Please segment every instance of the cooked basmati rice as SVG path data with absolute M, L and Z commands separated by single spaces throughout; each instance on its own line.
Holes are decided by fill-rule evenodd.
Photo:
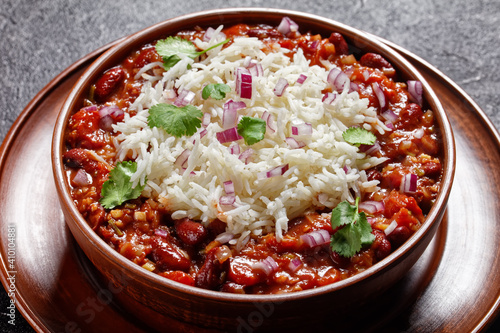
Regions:
M 368 156 L 343 140 L 342 132 L 349 127 L 358 126 L 383 133 L 389 130 L 377 117 L 376 110 L 368 105 L 368 100 L 360 98 L 357 92 L 349 92 L 349 83 L 331 105 L 322 102 L 323 90 L 328 87 L 327 78 L 329 67 L 311 66 L 300 48 L 291 58 L 285 54 L 291 52 L 275 44 L 268 52 L 262 51 L 267 48 L 258 38 L 238 37 L 226 48 L 218 47 L 209 51 L 198 61 L 185 57 L 161 76 L 146 74 L 149 70 L 161 67 L 161 63 L 155 63 L 138 73 L 145 81 L 140 95 L 129 108 L 138 113 L 132 117 L 126 114 L 124 121 L 115 125 L 114 130 L 120 133 L 115 139 L 119 160 L 134 159 L 137 163 L 137 170 L 131 179 L 135 184 L 146 184 L 142 196 L 153 198 L 166 205 L 173 219 L 188 218 L 201 221 L 205 226 L 217 218 L 227 223 L 226 232 L 237 236 L 231 242 L 241 248 L 251 235 L 274 232 L 279 240 L 287 229 L 289 219 L 302 215 L 309 210 L 326 207 L 333 208 L 343 200 L 354 201 L 354 196 L 377 190 L 378 181 L 368 181 L 365 170 L 382 163 L 385 159 Z M 271 114 L 277 127 L 277 132 L 267 131 L 263 140 L 251 146 L 254 152 L 248 164 L 228 148 L 231 143 L 221 144 L 216 138 L 216 133 L 222 131 L 223 104 L 231 99 L 245 102 L 246 108 L 238 111 L 239 116 L 260 117 L 266 110 Z M 190 90 L 196 94 L 192 104 L 210 115 L 211 122 L 191 137 L 175 138 L 157 127 L 150 128 L 147 123 L 148 108 L 159 103 L 172 103 L 172 91 Z M 235 77 L 236 68 L 247 66 L 250 60 L 262 64 L 264 75 L 253 77 L 252 98 L 242 100 L 236 92 Z M 284 139 L 292 136 L 290 126 L 309 122 L 313 129 L 312 136 L 295 137 L 307 145 L 293 150 Z M 223 100 L 202 99 L 201 91 L 208 83 L 225 83 L 232 88 Z M 220 205 L 220 197 L 225 195 L 223 183 L 230 180 L 234 183 L 236 201 L 234 205 Z M 259 179 L 258 175 L 275 167 L 286 164 L 290 167 L 282 176 Z M 218 28 L 209 42 L 194 40 L 198 48 L 205 49 L 224 39 Z M 281 97 L 275 95 L 273 90 L 279 78 L 285 78 L 289 85 Z M 185 169 L 178 167 L 174 162 L 186 148 L 191 151 Z M 296 82 L 302 73 L 308 78 L 301 84 Z M 241 152 L 249 148 L 240 140 Z M 205 129 L 207 134 L 200 138 L 200 132 Z

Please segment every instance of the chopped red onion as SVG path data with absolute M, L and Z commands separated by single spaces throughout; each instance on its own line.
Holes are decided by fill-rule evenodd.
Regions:
M 417 188 L 417 182 L 418 178 L 416 174 L 410 174 L 412 173 L 408 174 L 405 174 L 401 182 L 400 188 L 400 192 L 405 193 L 412 194 L 416 192 Z
M 186 167 L 188 159 L 191 153 L 191 151 L 187 149 L 185 149 L 177 158 L 174 164 L 179 167 L 184 168 Z
M 359 209 L 361 209 L 371 214 L 375 214 L 375 213 L 384 211 L 385 207 L 384 203 L 383 202 L 375 201 L 364 201 L 359 204 Z
M 233 107 L 227 107 L 226 109 L 226 105 L 230 102 L 224 104 L 224 108 L 222 118 L 222 127 L 223 129 L 227 129 L 232 128 L 236 126 L 238 121 L 238 116 L 237 109 Z
M 266 171 L 261 172 L 257 174 L 258 179 L 262 179 L 274 177 L 282 175 L 288 170 L 289 166 L 288 164 L 284 164 Z
M 398 117 L 392 110 L 388 109 L 387 110 L 381 113 L 381 116 L 388 121 L 392 123 L 395 123 L 398 119 Z
M 238 143 L 234 142 L 229 146 L 230 153 L 235 155 L 239 155 L 240 153 L 240 147 Z
M 347 174 L 349 173 L 350 169 L 348 166 L 344 165 L 343 167 L 343 171 Z
M 302 266 L 302 262 L 299 258 L 295 258 L 291 260 L 288 266 L 288 267 L 292 273 L 294 273 Z
M 107 116 L 111 116 L 114 120 L 115 119 L 123 115 L 124 113 L 124 111 L 122 109 L 115 105 L 110 105 L 112 106 L 106 106 L 102 107 L 99 111 L 99 115 L 102 119 L 103 118 Z M 94 109 L 93 106 L 88 107 L 92 109 Z
M 251 160 L 252 154 L 253 156 L 254 150 L 251 148 L 249 148 L 242 152 L 238 158 L 246 164 L 248 164 Z
M 283 17 L 283 18 L 278 27 L 277 30 L 283 34 L 286 35 L 291 32 L 295 32 L 298 31 L 299 27 L 297 23 L 296 23 L 288 17 Z
M 291 127 L 292 133 L 292 135 L 300 136 L 301 135 L 312 135 L 313 131 L 312 129 L 312 125 L 309 123 L 304 123 L 302 124 L 294 125 Z
M 373 92 L 374 92 L 376 96 L 379 103 L 380 109 L 382 111 L 384 111 L 386 109 L 387 105 L 387 101 L 384 93 L 382 89 L 382 88 L 378 82 L 373 82 L 372 85 Z
M 275 123 L 274 122 L 274 118 L 268 111 L 264 111 L 261 117 L 266 123 L 267 129 L 269 129 L 272 133 L 276 132 L 277 128 Z
M 393 220 L 389 226 L 384 230 L 384 232 L 386 236 L 390 234 L 395 230 L 398 225 L 396 221 L 397 220 Z
M 333 92 L 329 92 L 325 94 L 322 99 L 322 102 L 326 104 L 330 104 L 331 105 L 335 100 L 338 94 Z
M 113 131 L 112 125 L 114 124 L 114 121 L 110 114 L 100 118 L 99 121 L 99 127 L 104 130 L 109 132 Z
M 425 134 L 424 129 L 420 128 L 416 130 L 413 134 L 414 137 L 418 139 L 421 139 L 424 135 Z
M 207 42 L 211 40 L 212 37 L 214 32 L 215 32 L 215 29 L 211 28 L 213 27 L 208 27 L 206 31 L 203 38 L 203 41 Z
M 391 130 L 394 130 L 395 128 L 393 123 L 389 121 L 386 121 L 385 124 L 387 127 L 388 128 Z
M 72 181 L 75 185 L 80 186 L 86 186 L 91 184 L 92 182 L 92 177 L 83 169 L 79 169 L 73 178 Z
M 207 129 L 202 129 L 204 130 L 200 131 L 199 136 L 200 134 L 200 139 L 204 137 L 207 133 L 208 132 Z
M 307 145 L 302 141 L 297 141 L 295 138 L 291 137 L 287 137 L 285 140 L 290 147 L 292 149 L 296 149 L 301 148 Z
M 246 98 L 250 99 L 252 96 L 252 76 L 248 70 L 248 69 L 240 67 L 236 69 L 236 91 L 240 96 L 242 98 Z
M 311 248 L 321 245 L 328 244 L 330 241 L 330 234 L 327 230 L 321 229 L 299 236 L 301 237 L 299 238 Z
M 249 73 L 253 76 L 259 77 L 264 75 L 264 71 L 262 65 L 259 63 L 251 61 L 248 67 Z
M 298 85 L 299 84 L 303 84 L 307 78 L 307 76 L 303 74 L 300 74 L 297 80 Z
M 227 195 L 225 196 L 221 196 L 219 200 L 219 204 L 223 206 L 233 206 L 235 202 L 235 196 L 233 195 Z
M 216 135 L 217 138 L 220 143 L 223 143 L 235 141 L 242 139 L 242 137 L 238 134 L 237 129 L 237 127 L 233 127 L 225 130 L 221 132 L 217 132 Z
M 95 105 L 89 105 L 91 106 L 87 106 L 80 109 L 82 111 L 93 112 L 97 111 L 97 106 Z
M 362 74 L 365 81 L 367 81 L 370 77 L 370 73 L 369 71 L 365 69 Z
M 350 88 L 349 92 L 350 92 L 357 91 L 355 92 L 359 91 L 359 85 L 353 82 L 350 82 Z
M 173 105 L 177 106 L 178 107 L 183 107 L 189 104 L 194 100 L 195 94 L 194 92 L 187 90 L 182 90 L 177 97 L 173 103 Z
M 230 180 L 223 183 L 224 189 L 227 195 L 233 195 L 235 192 L 234 185 L 232 181 Z
M 422 82 L 413 80 L 409 80 L 408 82 L 407 80 L 408 91 L 410 94 L 410 100 L 417 103 L 421 106 L 423 101 L 423 96 L 422 98 L 423 90 Z
M 281 97 L 288 86 L 289 84 L 287 80 L 283 78 L 279 78 L 277 82 L 273 91 L 276 96 Z
M 360 150 L 361 151 L 368 155 L 370 155 L 380 150 L 381 148 L 381 147 L 377 140 L 373 145 L 365 145 L 361 144 L 359 148 Z
M 154 230 L 154 234 L 163 238 L 167 238 L 169 234 L 167 230 L 158 228 Z
M 376 221 L 377 219 L 373 217 L 367 217 L 367 222 L 371 225 L 373 225 Z
M 252 267 L 254 269 L 263 271 L 266 276 L 268 276 L 277 271 L 279 267 L 275 260 L 270 256 L 268 256 L 268 257 L 258 262 L 253 264 Z
M 211 120 L 211 116 L 210 113 L 204 113 L 203 115 L 202 122 L 202 126 L 206 127 L 210 124 Z
M 338 91 L 342 91 L 346 83 L 349 82 L 349 77 L 343 72 L 338 68 L 332 68 L 329 73 L 327 77 L 327 81 Z

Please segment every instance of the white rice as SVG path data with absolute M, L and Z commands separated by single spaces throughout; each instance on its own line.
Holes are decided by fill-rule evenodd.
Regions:
M 368 156 L 343 140 L 342 132 L 350 126 L 360 126 L 383 133 L 389 129 L 377 119 L 376 109 L 368 107 L 368 100 L 360 98 L 357 92 L 349 92 L 345 88 L 331 105 L 322 103 L 322 91 L 328 87 L 327 78 L 329 68 L 310 65 L 300 49 L 291 59 L 285 54 L 289 51 L 276 45 L 267 53 L 262 51 L 264 44 L 256 38 L 240 37 L 224 50 L 218 46 L 197 62 L 187 56 L 161 77 L 145 73 L 162 63 L 154 63 L 138 74 L 146 80 L 140 95 L 130 107 L 138 113 L 133 117 L 126 115 L 124 121 L 115 125 L 114 130 L 120 133 L 115 142 L 120 160 L 134 158 L 138 167 L 132 178 L 134 185 L 145 184 L 143 196 L 154 198 L 167 206 L 174 219 L 188 217 L 207 225 L 217 218 L 227 223 L 226 232 L 237 236 L 231 242 L 241 248 L 252 234 L 257 235 L 274 231 L 279 240 L 286 230 L 289 220 L 315 208 L 333 208 L 343 200 L 354 201 L 354 195 L 378 190 L 378 181 L 368 181 L 364 170 L 383 162 L 385 160 Z M 278 129 L 275 133 L 266 132 L 265 139 L 251 146 L 254 151 L 251 162 L 246 164 L 228 150 L 230 143 L 222 144 L 216 139 L 216 133 L 222 131 L 223 104 L 229 100 L 246 102 L 247 108 L 238 111 L 240 116 L 260 117 L 266 109 L 273 117 Z M 211 116 L 211 123 L 206 127 L 207 133 L 201 140 L 199 132 L 191 137 L 175 138 L 157 127 L 151 128 L 147 125 L 148 109 L 158 103 L 172 103 L 169 97 L 173 88 L 189 90 L 197 94 L 192 104 Z M 264 76 L 253 78 L 252 99 L 241 99 L 235 92 L 235 69 L 248 63 L 249 57 L 263 66 Z M 296 138 L 306 143 L 305 147 L 291 150 L 284 139 L 291 136 L 291 125 L 305 123 L 312 123 L 313 136 Z M 223 100 L 201 99 L 202 88 L 209 83 L 225 83 L 232 88 Z M 228 179 L 234 183 L 236 199 L 234 207 L 221 206 L 218 199 L 225 194 L 223 184 Z M 285 164 L 289 164 L 289 170 L 281 176 L 258 180 L 257 174 Z M 186 170 L 182 170 L 173 163 L 186 148 L 191 151 Z M 194 41 L 199 48 L 205 49 L 221 41 L 220 27 L 209 42 Z M 290 83 L 281 97 L 274 95 L 273 90 L 279 78 L 284 78 Z M 301 73 L 308 77 L 302 85 L 296 82 Z M 239 143 L 242 152 L 248 148 L 241 139 Z

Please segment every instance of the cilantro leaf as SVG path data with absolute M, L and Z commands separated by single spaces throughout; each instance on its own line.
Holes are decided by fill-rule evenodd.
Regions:
M 266 123 L 263 119 L 250 117 L 243 117 L 238 124 L 237 128 L 238 134 L 244 138 L 245 144 L 250 145 L 258 142 L 262 140 L 266 131 Z
M 211 97 L 217 100 L 220 100 L 226 97 L 226 93 L 230 92 L 232 88 L 226 84 L 222 84 L 219 83 L 215 84 L 209 84 L 205 86 L 202 92 L 202 98 L 206 100 L 210 97 Z
M 203 114 L 199 109 L 191 105 L 187 105 L 183 107 L 179 107 L 169 104 L 161 103 L 153 106 L 149 109 L 148 124 L 151 127 L 156 127 L 164 129 L 168 133 L 174 136 L 179 137 L 184 136 L 182 135 L 190 136 L 196 133 L 197 129 L 201 127 L 201 118 Z
M 137 163 L 132 161 L 118 162 L 115 167 L 110 172 L 107 181 L 102 185 L 100 204 L 107 209 L 111 209 L 124 203 L 125 201 L 138 198 L 146 185 L 138 185 L 134 188 L 132 188 L 131 176 L 137 171 Z
M 355 127 L 351 127 L 344 131 L 342 135 L 345 141 L 352 145 L 359 147 L 361 144 L 366 145 L 373 145 L 377 139 L 374 134 L 362 128 Z
M 228 42 L 231 39 L 227 39 L 202 51 L 197 51 L 197 48 L 195 44 L 188 40 L 177 36 L 170 36 L 165 39 L 157 41 L 155 47 L 157 52 L 163 59 L 164 66 L 165 70 L 168 70 L 181 60 L 180 59 L 179 54 L 185 54 L 193 59 L 202 54 L 210 50 Z
M 333 229 L 340 227 L 331 238 L 331 248 L 340 255 L 346 257 L 351 257 L 361 250 L 362 246 L 371 244 L 374 241 L 375 237 L 372 233 L 371 225 L 368 223 L 365 212 L 359 213 L 358 209 L 359 201 L 357 197 L 355 206 L 351 206 L 347 201 L 341 202 L 336 208 L 332 210 L 331 222 Z

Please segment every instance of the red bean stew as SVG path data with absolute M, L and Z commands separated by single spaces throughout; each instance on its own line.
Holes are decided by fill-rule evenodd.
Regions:
M 322 208 L 291 220 L 281 241 L 272 233 L 252 237 L 239 252 L 234 246 L 222 243 L 215 238 L 225 231 L 226 223 L 216 219 L 205 225 L 187 218 L 173 220 L 167 207 L 154 199 L 141 197 L 129 200 L 111 209 L 105 209 L 100 202 L 102 188 L 115 164 L 116 149 L 112 139 L 117 135 L 111 126 L 123 120 L 125 113 L 136 114 L 128 108 L 140 94 L 143 78 L 133 79 L 139 70 L 149 63 L 163 60 L 155 48 L 155 43 L 147 44 L 129 55 L 122 63 L 104 72 L 92 87 L 84 105 L 71 116 L 66 132 L 66 151 L 63 157 L 75 205 L 91 227 L 111 247 L 130 260 L 148 270 L 164 277 L 184 284 L 223 292 L 261 294 L 299 291 L 326 285 L 345 279 L 365 270 L 385 258 L 420 228 L 439 191 L 442 172 L 440 137 L 432 110 L 424 110 L 419 81 L 397 82 L 398 73 L 392 65 L 378 53 L 368 53 L 358 56 L 349 53 L 349 47 L 341 34 L 334 32 L 326 38 L 316 35 L 262 25 L 239 24 L 222 30 L 229 39 L 226 48 L 236 36 L 257 37 L 271 47 L 276 43 L 295 52 L 300 48 L 312 65 L 323 66 L 322 61 L 327 60 L 336 65 L 350 78 L 360 96 L 369 100 L 369 106 L 376 108 L 379 116 L 392 130 L 384 134 L 376 133 L 376 143 L 372 145 L 361 145 L 359 149 L 374 156 L 386 157 L 387 161 L 367 171 L 368 179 L 380 181 L 380 190 L 362 195 L 359 206 L 371 228 L 372 240 L 351 256 L 342 256 L 330 246 L 330 238 L 343 227 L 332 227 L 330 210 Z M 198 27 L 191 31 L 182 31 L 177 35 L 187 40 L 202 39 L 206 31 Z M 103 116 L 99 111 L 112 104 L 124 112 L 111 112 Z

